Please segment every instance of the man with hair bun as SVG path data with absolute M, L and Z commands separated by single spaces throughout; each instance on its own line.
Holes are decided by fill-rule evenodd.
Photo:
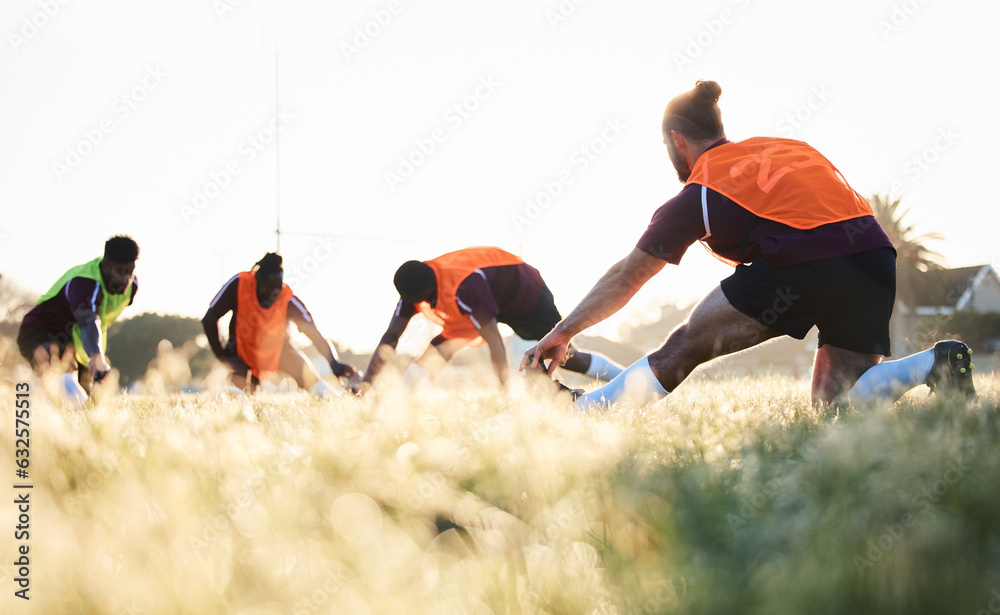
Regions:
M 339 362 L 335 351 L 316 326 L 311 315 L 302 302 L 283 281 L 282 257 L 275 253 L 268 253 L 249 270 L 233 276 L 214 297 L 201 322 L 213 354 L 231 370 L 231 383 L 238 388 L 252 393 L 260 381 L 277 372 L 289 374 L 299 386 L 319 397 L 335 396 L 339 393 L 322 379 L 308 358 L 290 344 L 287 325 L 290 320 L 308 337 L 319 354 L 327 360 L 335 377 L 357 378 L 357 370 L 351 365 Z M 218 322 L 221 317 L 232 311 L 227 344 L 221 343 Z
M 684 188 L 655 212 L 649 225 L 630 254 L 613 266 L 571 313 L 523 357 L 521 367 L 537 367 L 542 359 L 550 359 L 549 372 L 563 359 L 573 336 L 619 311 L 641 287 L 668 263 L 678 265 L 687 248 L 698 240 L 717 258 L 734 266 L 736 270 L 698 304 L 685 321 L 669 335 L 661 348 L 636 362 L 610 383 L 578 399 L 578 408 L 605 406 L 620 402 L 643 404 L 660 400 L 679 385 L 698 365 L 786 334 L 801 340 L 814 325 L 820 331 L 811 384 L 813 402 L 864 401 L 879 398 L 894 400 L 916 385 L 927 384 L 936 392 L 947 390 L 973 398 L 971 350 L 961 341 L 948 340 L 898 361 L 880 362 L 890 354 L 889 325 L 895 294 L 895 250 L 864 198 L 854 191 L 833 164 L 806 143 L 788 139 L 757 137 L 733 143 L 726 138 L 718 103 L 722 90 L 715 81 L 698 81 L 694 88 L 671 99 L 665 110 L 661 132 L 673 167 Z
M 20 352 L 39 376 L 53 369 L 65 373 L 64 386 L 70 397 L 82 402 L 91 392 L 93 383 L 101 381 L 109 372 L 111 367 L 106 355 L 107 331 L 126 307 L 131 304 L 137 291 L 137 281 L 134 275 L 135 263 L 139 254 L 139 247 L 133 239 L 124 235 L 116 235 L 106 241 L 103 255 L 69 270 L 38 300 L 36 305 L 22 320 L 17 339 Z

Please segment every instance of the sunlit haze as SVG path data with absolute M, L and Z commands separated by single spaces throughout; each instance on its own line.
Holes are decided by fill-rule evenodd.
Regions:
M 704 77 L 721 83 L 720 103 L 728 137 L 775 136 L 805 140 L 825 154 L 861 194 L 890 191 L 901 197 L 919 231 L 941 233 L 949 242 L 934 246 L 952 266 L 1000 262 L 995 233 L 997 197 L 988 180 L 995 175 L 1000 99 L 999 4 L 993 0 L 805 3 L 788 0 L 729 0 L 701 3 L 577 0 L 489 3 L 449 1 L 283 2 L 256 0 L 183 0 L 152 3 L 8 0 L 0 9 L 3 38 L 0 73 L 7 94 L 0 99 L 0 273 L 41 294 L 68 268 L 97 256 L 108 236 L 125 232 L 138 240 L 140 293 L 125 317 L 148 311 L 200 317 L 223 282 L 277 247 L 277 223 L 288 283 L 311 310 L 324 334 L 358 350 L 373 349 L 396 305 L 391 276 L 400 263 L 472 245 L 495 245 L 517 253 L 541 271 L 565 316 L 607 268 L 631 250 L 656 208 L 680 189 L 658 129 L 666 102 Z M 695 301 L 729 272 L 695 245 L 679 267 L 668 267 L 615 319 L 595 329 L 611 337 L 624 317 L 659 303 Z

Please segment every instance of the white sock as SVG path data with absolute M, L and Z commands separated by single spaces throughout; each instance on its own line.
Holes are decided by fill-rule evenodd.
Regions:
M 88 397 L 83 387 L 79 384 L 76 372 L 70 372 L 64 374 L 62 379 L 63 391 L 66 399 L 72 407 L 79 408 L 87 401 Z
M 924 383 L 933 366 L 934 360 L 934 349 L 933 348 L 893 361 L 882 362 L 870 368 L 861 376 L 848 393 L 849 400 L 856 403 L 868 401 L 877 398 L 888 398 L 896 400 L 916 385 Z
M 587 409 L 592 406 L 607 406 L 617 403 L 624 403 L 638 405 L 645 405 L 663 399 L 668 393 L 659 382 L 649 366 L 648 357 L 643 357 L 623 371 L 610 382 L 599 388 L 580 397 L 576 404 L 578 409 Z
M 315 396 L 322 399 L 335 399 L 341 397 L 341 392 L 323 380 L 319 380 L 310 388 L 310 393 Z
M 410 364 L 406 371 L 403 373 L 401 384 L 411 390 L 415 390 L 419 383 L 429 379 L 429 375 L 424 368 L 423 368 L 415 362 Z
M 624 371 L 622 367 L 601 354 L 592 352 L 588 352 L 591 357 L 590 365 L 584 375 L 606 381 L 610 381 L 619 375 Z

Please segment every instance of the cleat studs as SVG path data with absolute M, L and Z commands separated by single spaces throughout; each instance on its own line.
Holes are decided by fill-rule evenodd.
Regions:
M 963 367 L 964 368 L 960 368 L 959 372 L 963 374 L 965 374 L 967 371 L 967 369 Z
M 957 359 L 960 360 L 964 357 L 963 356 L 961 353 L 958 353 L 956 356 Z

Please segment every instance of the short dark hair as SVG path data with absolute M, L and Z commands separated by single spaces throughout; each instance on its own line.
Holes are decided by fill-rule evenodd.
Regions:
M 393 283 L 403 301 L 409 303 L 416 303 L 426 299 L 436 288 L 436 277 L 432 268 L 424 262 L 411 260 L 402 264 L 397 270 L 394 276 Z
M 283 260 L 280 254 L 268 252 L 253 267 L 251 271 L 257 274 L 258 278 L 264 276 L 275 274 L 283 274 Z
M 111 262 L 124 263 L 135 262 L 138 258 L 139 252 L 139 248 L 137 244 L 131 237 L 124 235 L 117 235 L 108 239 L 105 244 L 103 259 Z
M 680 94 L 671 99 L 665 110 L 662 128 L 665 135 L 671 130 L 679 130 L 689 141 L 702 142 L 721 138 L 724 134 L 721 112 L 717 103 L 722 91 L 718 83 L 713 81 L 699 80 L 691 90 Z

